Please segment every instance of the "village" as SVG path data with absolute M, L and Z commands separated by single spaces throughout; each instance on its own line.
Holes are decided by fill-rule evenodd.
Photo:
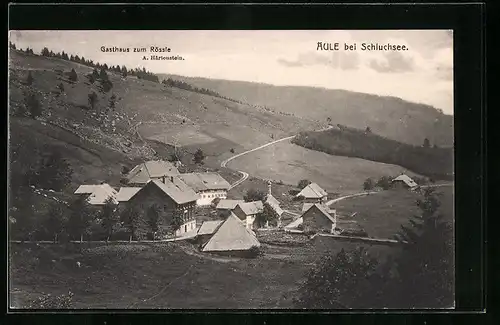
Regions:
M 272 193 L 272 182 L 268 180 L 268 188 L 262 200 L 248 201 L 228 198 L 228 192 L 233 186 L 216 172 L 180 173 L 175 163 L 160 160 L 143 162 L 130 170 L 121 182 L 128 185 L 116 189 L 106 183 L 82 185 L 73 193 L 77 196 L 84 197 L 89 204 L 96 207 L 112 202 L 118 211 L 124 211 L 127 207 L 135 206 L 145 214 L 153 205 L 160 207 L 161 229 L 153 234 L 153 240 L 162 241 L 172 241 L 187 240 L 194 243 L 201 252 L 221 254 L 233 256 L 253 256 L 258 252 L 260 244 L 255 232 L 270 230 L 292 234 L 325 235 L 337 235 L 341 237 L 363 238 L 366 233 L 349 233 L 342 222 L 337 223 L 337 211 L 328 206 L 339 199 L 328 202 L 328 193 L 316 183 L 307 184 L 293 197 L 301 206 L 301 210 L 296 212 L 283 210 L 280 202 Z M 392 180 L 395 186 L 414 191 L 420 187 L 408 175 L 400 175 Z M 211 220 L 200 221 L 196 213 L 201 210 L 208 212 Z M 281 220 L 284 213 L 293 214 L 293 220 L 287 224 Z M 177 217 L 181 220 L 176 223 L 175 227 L 171 227 Z M 371 193 L 367 191 L 359 195 L 367 195 Z M 390 243 L 396 241 L 389 239 L 385 240 Z
M 43 43 L 31 43 L 19 32 L 10 44 L 9 105 L 9 279 L 11 308 L 32 309 L 156 308 L 163 309 L 270 309 L 325 309 L 450 306 L 453 258 L 453 142 L 446 137 L 452 117 L 425 105 L 369 93 L 320 88 L 316 86 L 273 85 L 259 82 L 219 79 L 207 72 L 210 78 L 192 77 L 151 66 L 146 67 L 94 57 L 73 46 L 73 37 L 63 51 L 48 32 Z M 433 272 L 421 267 L 430 263 Z

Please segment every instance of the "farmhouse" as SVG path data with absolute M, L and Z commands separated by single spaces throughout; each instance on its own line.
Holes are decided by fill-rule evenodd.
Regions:
M 74 194 L 87 196 L 87 200 L 89 204 L 94 205 L 104 205 L 107 199 L 111 198 L 115 204 L 118 204 L 117 197 L 118 192 L 108 184 L 104 183 L 97 185 L 82 185 L 78 187 Z
M 141 186 L 146 184 L 150 180 L 160 180 L 164 177 L 177 176 L 180 174 L 177 168 L 171 163 L 167 161 L 148 161 L 135 166 L 125 177 L 127 184 L 133 185 L 137 185 Z
M 190 173 L 180 174 L 178 177 L 194 190 L 194 191 L 200 195 L 200 197 L 197 201 L 197 205 L 201 206 L 205 206 L 210 205 L 215 198 L 224 199 L 227 197 L 227 192 L 230 188 L 230 184 L 223 178 L 217 173 L 212 173 L 209 172 L 205 173 Z
M 305 231 L 315 231 L 317 232 L 326 231 L 330 233 L 333 233 L 336 227 L 337 222 L 336 213 L 332 216 L 323 205 L 318 204 L 314 204 L 305 212 L 301 215 L 302 221 L 302 225 Z
M 221 254 L 238 255 L 248 253 L 251 249 L 260 247 L 260 244 L 256 237 L 251 230 L 247 229 L 238 217 L 232 213 L 219 227 L 207 243 L 203 246 L 202 251 L 205 252 L 213 252 Z
M 157 180 L 151 180 L 143 187 L 137 191 L 131 189 L 127 190 L 121 189 L 120 192 L 123 193 L 120 197 L 122 203 L 138 206 L 143 212 L 147 214 L 149 209 L 153 206 L 158 207 L 159 213 L 162 220 L 162 225 L 168 230 L 175 218 L 180 218 L 180 227 L 174 232 L 177 236 L 181 235 L 196 228 L 196 223 L 194 211 L 196 206 L 196 201 L 199 197 L 196 193 L 178 178 L 172 176 L 161 181 Z M 128 194 L 135 192 L 135 194 L 131 194 L 127 200 Z
M 258 214 L 263 212 L 264 208 L 262 201 L 255 201 L 251 202 L 240 203 L 234 208 L 233 212 L 239 219 L 243 221 L 247 228 L 251 230 L 258 227 L 258 225 L 256 222 L 256 218 Z
M 223 199 L 218 202 L 218 203 L 216 207 L 217 215 L 219 216 L 228 217 L 238 204 L 246 202 L 243 200 L 237 200 Z
M 392 182 L 395 186 L 407 188 L 411 190 L 414 190 L 418 188 L 418 184 L 412 179 L 408 176 L 404 174 L 402 174 L 392 180 Z
M 197 241 L 201 248 L 202 247 L 209 241 L 209 240 L 223 222 L 223 220 L 215 220 L 211 221 L 204 221 L 201 226 L 198 230 L 197 235 Z
M 303 198 L 304 202 L 313 203 L 324 203 L 327 201 L 327 197 L 328 195 L 326 191 L 322 189 L 319 185 L 315 183 L 312 183 L 307 186 L 300 192 L 296 195 L 296 197 Z

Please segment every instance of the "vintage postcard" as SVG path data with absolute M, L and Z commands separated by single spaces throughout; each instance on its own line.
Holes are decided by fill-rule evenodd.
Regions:
M 453 31 L 447 30 L 202 30 L 111 31 L 11 30 L 9 34 L 9 178 L 8 182 L 9 302 L 11 309 L 286 309 L 451 309 L 455 308 L 453 81 Z

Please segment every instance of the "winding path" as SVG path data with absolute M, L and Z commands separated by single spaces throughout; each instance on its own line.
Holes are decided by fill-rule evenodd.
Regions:
M 227 163 L 234 159 L 244 155 L 264 148 L 271 145 L 284 141 L 289 140 L 295 137 L 295 135 L 279 139 L 265 144 L 250 150 L 245 151 L 241 153 L 235 155 L 221 162 L 221 167 L 224 168 L 226 167 Z M 231 185 L 230 189 L 242 183 L 249 177 L 248 173 L 242 171 L 238 171 L 242 176 L 242 177 Z
M 294 135 L 286 137 L 285 137 L 265 144 L 255 148 L 243 152 L 235 155 L 221 162 L 221 166 L 222 168 L 226 168 L 227 163 L 228 163 L 233 160 L 244 155 L 264 148 L 277 143 L 293 139 L 296 136 Z M 245 172 L 241 171 L 237 171 L 243 176 L 241 178 L 231 185 L 230 189 L 240 184 L 246 180 L 249 176 L 249 174 Z M 318 130 L 319 131 L 327 130 L 328 129 L 332 128 L 332 126 L 328 126 L 328 127 Z

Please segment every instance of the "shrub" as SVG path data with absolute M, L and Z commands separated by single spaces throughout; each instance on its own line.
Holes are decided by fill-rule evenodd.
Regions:
M 393 184 L 392 181 L 392 177 L 386 176 L 381 176 L 375 185 L 378 187 L 382 188 L 383 190 L 387 190 L 391 188 L 392 188 Z
M 199 149 L 195 152 L 193 160 L 196 164 L 202 164 L 204 159 L 205 159 L 205 156 L 202 150 L 200 149 Z
M 249 189 L 244 196 L 244 200 L 245 202 L 262 201 L 265 199 L 266 194 L 262 191 L 254 189 Z
M 367 178 L 364 183 L 363 185 L 363 189 L 367 191 L 373 189 L 375 185 L 373 180 L 371 178 Z
M 236 152 L 235 151 L 234 148 L 231 148 L 230 151 L 232 153 Z
M 28 85 L 32 85 L 32 84 L 34 80 L 34 78 L 32 76 L 31 71 L 29 71 L 28 74 L 26 81 L 27 86 Z
M 298 188 L 302 189 L 309 185 L 310 183 L 311 185 L 311 181 L 310 181 L 306 179 L 302 179 L 304 180 L 300 180 L 298 184 Z
M 36 118 L 42 114 L 42 105 L 34 94 L 30 94 L 26 97 L 25 102 L 26 109 L 29 113 L 29 114 L 32 118 Z
M 76 71 L 73 69 L 72 69 L 69 74 L 69 76 L 68 76 L 70 81 L 75 82 L 77 81 L 78 77 Z

